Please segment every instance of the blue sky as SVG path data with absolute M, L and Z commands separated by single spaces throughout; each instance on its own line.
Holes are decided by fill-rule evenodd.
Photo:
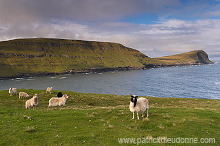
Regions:
M 98 41 L 116 42 L 138 50 L 151 57 L 157 57 L 176 54 L 196 50 L 205 50 L 209 55 L 211 60 L 220 60 L 220 43 L 219 39 L 220 29 L 220 0 L 61 0 L 0 0 L 0 41 L 22 38 L 34 38 L 38 37 L 72 39 Z

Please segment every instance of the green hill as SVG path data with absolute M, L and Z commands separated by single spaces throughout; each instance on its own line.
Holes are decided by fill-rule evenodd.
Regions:
M 175 65 L 179 58 L 176 60 L 167 61 L 167 58 L 163 59 L 159 58 L 151 58 L 140 52 L 134 49 L 129 48 L 117 43 L 75 40 L 55 39 L 37 38 L 31 39 L 19 39 L 0 42 L 0 69 L 1 67 L 0 76 L 2 78 L 6 78 L 23 76 L 40 75 L 55 74 L 64 73 L 79 72 L 100 71 L 104 71 L 121 69 L 140 69 L 163 66 Z M 204 62 L 196 62 L 197 60 L 194 62 L 204 64 Z M 188 61 L 184 63 L 188 64 Z
M 170 56 L 161 57 L 155 58 L 155 59 L 168 63 L 180 65 L 183 64 L 193 65 L 196 64 L 209 64 L 213 63 L 213 62 L 209 60 L 208 55 L 207 53 L 201 50 L 195 50 L 197 51 L 193 51 L 185 53 L 178 54 Z
M 26 98 L 19 99 L 16 95 L 10 96 L 6 90 L 0 91 L 0 126 L 1 130 L 0 135 L 1 137 L 0 146 L 25 145 L 43 146 L 41 145 L 52 146 L 60 145 L 69 146 L 75 145 L 77 146 L 84 145 L 88 146 L 95 145 L 99 146 L 132 145 L 179 145 L 213 145 L 217 146 L 220 142 L 220 119 L 219 112 L 220 100 L 183 98 L 169 98 L 147 97 L 149 101 L 149 117 L 140 118 L 140 120 L 134 119 L 132 121 L 132 114 L 129 110 L 129 106 L 130 96 L 126 95 L 91 94 L 66 91 L 61 92 L 69 96 L 65 106 L 52 108 L 48 108 L 48 100 L 52 97 L 56 96 L 59 91 L 54 91 L 50 94 L 46 94 L 44 90 L 22 89 L 18 89 L 19 92 L 23 91 L 32 96 L 37 92 L 39 99 L 39 104 L 35 110 L 31 109 L 24 109 Z M 171 143 L 164 141 L 170 138 L 181 138 L 187 140 L 178 143 L 178 141 Z M 126 142 L 121 138 L 132 138 L 142 140 L 137 143 L 134 141 Z M 146 140 L 159 139 L 163 139 L 162 144 L 156 141 L 147 144 Z M 197 139 L 196 144 L 188 138 Z M 203 138 L 206 138 L 206 141 L 199 141 Z M 200 142 L 206 144 L 199 144 Z

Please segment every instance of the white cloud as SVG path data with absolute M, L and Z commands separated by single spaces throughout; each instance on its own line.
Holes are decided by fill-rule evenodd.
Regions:
M 177 0 L 138 0 L 113 0 L 109 1 L 97 0 L 16 0 L 0 0 L 0 41 L 18 38 L 45 37 L 53 38 L 76 39 L 102 41 L 117 42 L 129 47 L 140 50 L 142 52 L 151 57 L 157 57 L 167 55 L 169 55 L 200 49 L 207 51 L 210 55 L 217 58 L 217 57 L 213 55 L 220 54 L 218 50 L 220 45 L 219 37 L 220 31 L 220 20 L 202 19 L 189 21 L 177 19 L 170 19 L 170 16 L 178 15 L 184 17 L 186 11 L 187 12 L 194 16 L 198 15 L 200 11 L 202 16 L 218 15 L 218 10 L 216 5 L 210 13 L 207 9 L 204 12 L 200 10 L 208 7 L 206 4 L 201 4 L 196 1 L 191 1 L 197 5 L 189 4 L 183 5 Z M 139 15 L 137 14 L 147 14 L 145 15 L 157 14 L 159 19 L 155 24 L 134 24 L 118 21 L 122 18 Z M 184 7 L 179 10 L 180 7 Z
M 15 25 L 7 25 L 9 26 L 0 25 L 0 40 L 3 40 L 17 38 L 42 37 L 57 38 L 74 39 L 91 40 L 100 41 L 117 42 L 129 47 L 140 50 L 142 52 L 151 57 L 157 57 L 166 55 L 170 55 L 200 49 L 207 51 L 210 55 L 214 55 L 219 49 L 220 43 L 219 39 L 220 29 L 220 20 L 206 20 L 190 21 L 176 20 L 169 19 L 171 20 L 164 20 L 153 25 L 146 25 L 123 23 L 105 23 L 94 25 L 85 25 L 74 23 L 71 21 L 63 21 L 59 22 L 55 21 L 52 23 L 28 23 L 23 25 L 19 25 L 15 27 Z
M 156 57 L 160 56 L 176 54 L 177 53 L 181 53 L 194 50 L 204 50 L 210 54 L 210 56 L 214 55 L 219 49 L 220 44 L 218 35 L 220 32 L 220 20 L 202 20 L 192 21 L 174 20 L 164 20 L 153 25 L 140 25 L 132 26 L 136 28 L 130 30 L 136 30 L 133 32 L 128 30 L 128 31 L 120 34 L 116 33 L 105 37 L 101 40 L 109 40 L 121 43 L 133 48 L 137 49 L 146 54 L 152 57 Z

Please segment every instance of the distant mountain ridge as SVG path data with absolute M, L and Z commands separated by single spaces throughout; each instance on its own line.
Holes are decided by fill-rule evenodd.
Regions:
M 105 42 L 88 41 L 76 40 L 56 39 L 42 38 L 33 38 L 31 39 L 18 39 L 0 42 L 0 65 L 1 69 L 0 74 L 0 78 L 8 78 L 26 76 L 45 75 L 67 73 L 87 72 L 102 71 L 118 70 L 139 69 L 143 69 L 155 67 L 168 66 L 183 65 L 202 64 L 213 63 L 208 59 L 208 55 L 202 50 L 192 52 L 188 54 L 165 57 L 155 58 L 151 58 L 135 49 L 129 48 L 117 43 Z

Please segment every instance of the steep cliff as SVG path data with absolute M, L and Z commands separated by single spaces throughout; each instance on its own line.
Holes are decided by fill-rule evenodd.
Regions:
M 117 43 L 88 41 L 58 39 L 34 38 L 32 39 L 19 39 L 7 41 L 0 42 L 0 78 L 7 78 L 25 76 L 40 75 L 83 72 L 98 71 L 123 70 L 132 69 L 141 69 L 164 66 L 180 65 L 193 64 L 204 64 L 211 63 L 208 58 L 208 55 L 203 51 L 195 51 L 184 55 L 182 54 L 177 55 L 158 58 L 151 58 L 140 52 L 134 49 L 129 48 Z
M 205 64 L 209 64 L 213 63 L 213 62 L 209 60 L 208 55 L 207 53 L 202 50 L 194 50 L 196 51 L 192 51 L 190 52 L 184 53 L 168 56 L 155 58 L 155 59 L 165 62 L 169 64 L 178 65 L 192 65 Z

